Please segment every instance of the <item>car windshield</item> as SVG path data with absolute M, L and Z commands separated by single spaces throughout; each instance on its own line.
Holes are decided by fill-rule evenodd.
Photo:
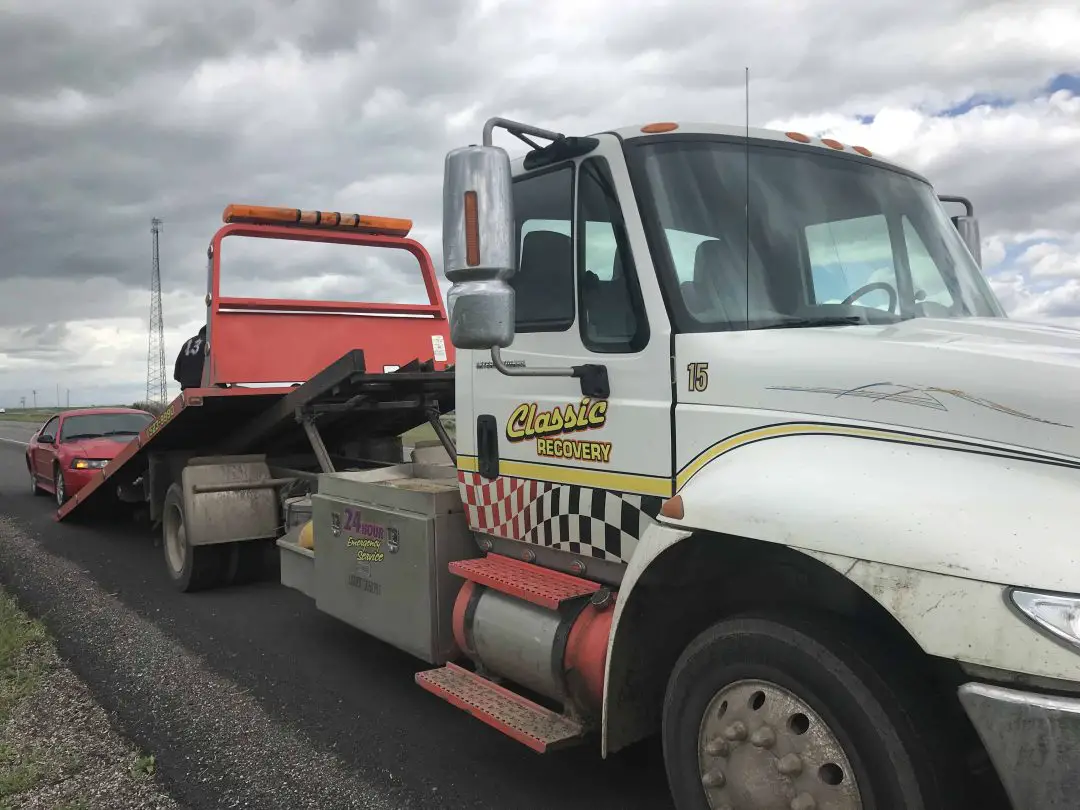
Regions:
M 929 184 L 904 172 L 815 149 L 757 142 L 748 149 L 745 143 L 696 138 L 647 141 L 627 147 L 636 185 L 646 191 L 645 205 L 661 269 L 680 331 L 700 331 L 890 323 L 916 317 L 1006 316 Z
M 154 418 L 148 413 L 101 413 L 76 415 L 65 418 L 61 427 L 60 441 L 69 441 L 84 438 L 115 438 L 119 440 L 126 440 L 140 432 Z

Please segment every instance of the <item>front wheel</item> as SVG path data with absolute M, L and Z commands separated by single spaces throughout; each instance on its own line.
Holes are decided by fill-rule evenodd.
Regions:
M 58 465 L 55 469 L 54 484 L 55 498 L 58 508 L 63 506 L 68 500 L 66 489 L 65 477 L 61 468 Z
M 797 619 L 744 616 L 721 621 L 693 640 L 670 675 L 663 712 L 664 758 L 672 795 L 679 810 L 932 810 L 958 809 L 946 787 L 950 763 L 929 749 L 914 718 L 925 714 L 917 696 L 884 675 L 892 672 L 841 629 Z

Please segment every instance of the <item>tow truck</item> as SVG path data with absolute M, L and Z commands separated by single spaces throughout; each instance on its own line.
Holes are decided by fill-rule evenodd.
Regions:
M 404 452 L 394 443 L 380 457 L 342 459 L 335 469 L 271 471 L 267 462 L 230 460 L 237 443 L 201 443 L 203 456 L 179 462 L 162 500 L 164 545 L 188 552 L 206 542 L 275 535 L 282 583 L 311 596 L 317 608 L 426 661 L 417 684 L 539 753 L 595 739 L 603 757 L 658 733 L 677 810 L 939 810 L 971 807 L 1028 810 L 1074 807 L 1080 786 L 1080 557 L 1075 535 L 1080 459 L 1075 403 L 1080 396 L 1080 331 L 1008 319 L 980 270 L 979 226 L 968 199 L 938 195 L 927 179 L 865 148 L 803 133 L 663 121 L 576 137 L 495 117 L 484 125 L 482 143 L 449 151 L 444 166 L 443 258 L 454 365 L 408 373 L 430 396 L 425 414 L 454 410 L 457 434 Z M 308 440 L 317 459 L 323 428 L 292 405 L 325 388 L 313 378 L 253 422 Z M 386 394 L 377 413 L 397 413 L 399 371 L 359 376 Z M 365 413 L 330 411 L 357 436 L 384 437 Z M 493 137 L 506 132 L 528 145 L 514 161 Z M 334 406 L 368 395 L 343 389 Z

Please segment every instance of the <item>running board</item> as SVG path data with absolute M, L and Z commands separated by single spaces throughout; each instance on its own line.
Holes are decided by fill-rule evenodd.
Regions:
M 456 561 L 449 564 L 449 569 L 452 573 L 478 584 L 551 610 L 557 610 L 562 603 L 584 596 L 589 596 L 600 590 L 602 586 L 595 582 L 497 554 L 489 554 L 484 557 Z
M 539 753 L 543 753 L 580 742 L 585 733 L 584 727 L 576 721 L 545 708 L 478 675 L 449 662 L 445 667 L 417 673 L 415 679 L 421 687 Z

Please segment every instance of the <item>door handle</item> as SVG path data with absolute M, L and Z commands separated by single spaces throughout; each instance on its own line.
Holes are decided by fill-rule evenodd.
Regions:
M 499 477 L 499 455 L 497 422 L 492 414 L 482 414 L 477 417 L 477 431 L 478 471 L 481 476 L 490 480 Z

